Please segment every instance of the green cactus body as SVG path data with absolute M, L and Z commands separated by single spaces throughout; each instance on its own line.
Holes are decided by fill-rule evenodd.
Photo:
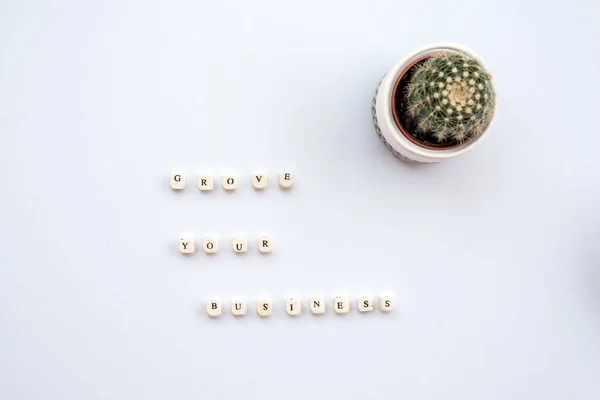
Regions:
M 494 112 L 495 102 L 495 92 L 490 75 L 477 59 L 461 54 L 445 54 L 430 57 L 417 67 L 407 87 L 406 94 L 408 106 L 408 117 L 413 119 L 418 127 L 419 133 L 430 133 L 439 143 L 452 141 L 463 142 L 469 138 L 483 133 L 490 121 Z

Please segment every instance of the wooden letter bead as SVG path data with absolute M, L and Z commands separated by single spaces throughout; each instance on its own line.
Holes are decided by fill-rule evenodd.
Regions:
M 394 296 L 390 295 L 388 295 L 380 297 L 380 310 L 383 312 L 390 312 L 394 310 L 395 308 L 395 300 Z
M 339 314 L 343 314 L 347 313 L 350 309 L 350 307 L 348 299 L 343 297 L 336 297 L 333 304 L 334 306 L 334 311 Z
M 199 175 L 198 180 L 198 189 L 201 191 L 212 191 L 214 188 L 214 180 L 213 176 L 209 175 Z
M 262 317 L 267 317 L 271 315 L 272 313 L 272 302 L 269 300 L 261 300 L 257 301 L 256 306 L 257 314 Z
M 231 304 L 231 313 L 235 316 L 242 316 L 246 314 L 246 304 L 242 301 L 238 300 L 234 300 Z
M 218 317 L 222 315 L 222 310 L 221 301 L 219 300 L 211 300 L 207 302 L 206 309 L 207 314 L 211 317 Z
M 247 252 L 248 248 L 247 239 L 244 237 L 234 237 L 232 243 L 232 247 L 234 252 L 239 253 L 243 253 Z
M 211 237 L 207 237 L 203 239 L 203 248 L 204 252 L 209 254 L 213 254 L 218 252 L 218 242 L 217 238 Z
M 195 242 L 193 238 L 189 237 L 184 237 L 179 240 L 179 249 L 182 254 L 193 254 L 195 251 Z
M 285 308 L 288 315 L 293 316 L 297 315 L 301 313 L 301 303 L 299 299 L 294 298 L 286 299 Z
M 312 313 L 317 315 L 326 313 L 325 312 L 325 302 L 324 298 L 318 297 L 314 298 L 311 298 L 310 301 L 309 307 Z
M 264 253 L 270 253 L 273 249 L 273 243 L 271 238 L 265 236 L 258 238 L 258 248 L 259 252 Z
M 360 313 L 361 312 L 368 312 L 373 310 L 374 308 L 374 303 L 372 297 L 362 297 L 357 299 L 357 307 Z
M 223 176 L 222 179 L 222 185 L 224 189 L 229 191 L 232 190 L 236 189 L 238 184 L 238 180 L 236 176 L 229 175 L 227 176 Z
M 268 179 L 267 175 L 263 174 L 254 174 L 252 177 L 252 185 L 254 189 L 258 189 L 258 190 L 266 188 L 268 184 Z
M 294 175 L 290 173 L 283 173 L 279 175 L 278 184 L 279 182 L 279 187 L 283 189 L 288 189 L 292 187 L 294 183 Z
M 185 188 L 186 184 L 186 180 L 185 176 L 179 173 L 174 173 L 171 175 L 170 184 L 172 189 L 177 190 L 181 190 Z

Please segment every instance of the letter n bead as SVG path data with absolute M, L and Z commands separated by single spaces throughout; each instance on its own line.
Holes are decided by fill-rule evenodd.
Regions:
M 310 303 L 309 306 L 312 313 L 317 315 L 324 314 L 325 312 L 325 299 L 321 297 L 315 297 L 310 299 Z

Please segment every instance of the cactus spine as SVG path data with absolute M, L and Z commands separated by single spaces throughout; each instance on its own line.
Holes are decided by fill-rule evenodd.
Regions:
M 495 106 L 495 92 L 490 75 L 478 60 L 463 54 L 452 54 L 433 55 L 417 67 L 407 87 L 406 94 L 408 106 L 408 117 L 415 121 L 421 134 L 429 132 L 439 142 L 457 141 L 461 143 L 470 137 L 482 134 L 490 122 Z

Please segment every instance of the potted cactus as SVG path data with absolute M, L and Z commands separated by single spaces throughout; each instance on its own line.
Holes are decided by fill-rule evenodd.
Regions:
M 478 143 L 491 124 L 496 110 L 496 92 L 490 72 L 477 56 L 469 50 L 457 46 L 445 45 L 436 45 L 427 47 L 410 55 L 395 65 L 382 79 L 375 94 L 372 105 L 372 116 L 376 132 L 387 148 L 395 155 L 404 160 L 426 163 L 439 162 L 462 154 L 471 149 Z

